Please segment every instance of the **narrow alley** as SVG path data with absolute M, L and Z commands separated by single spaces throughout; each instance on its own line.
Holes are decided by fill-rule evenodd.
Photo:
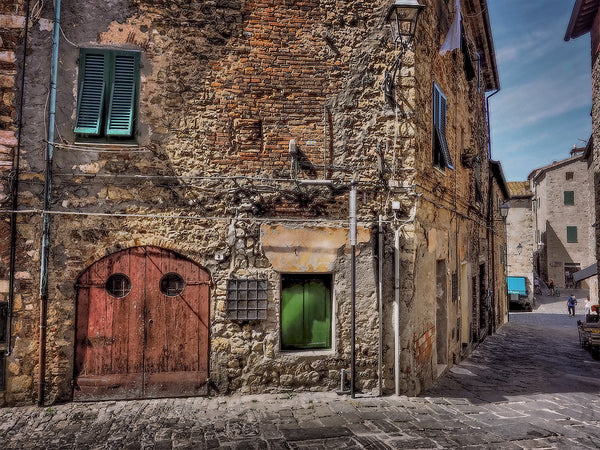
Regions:
M 575 319 L 566 314 L 566 296 L 539 298 L 534 313 L 511 313 L 509 322 L 480 346 L 469 359 L 456 366 L 433 388 L 419 397 L 350 398 L 332 393 L 297 393 L 209 398 L 191 398 L 89 403 L 71 403 L 44 408 L 26 407 L 0 409 L 0 440 L 4 449 L 88 448 L 93 449 L 126 448 L 132 449 L 241 448 L 507 448 L 600 448 L 600 363 L 579 346 Z M 580 301 L 578 316 L 582 316 L 583 309 Z

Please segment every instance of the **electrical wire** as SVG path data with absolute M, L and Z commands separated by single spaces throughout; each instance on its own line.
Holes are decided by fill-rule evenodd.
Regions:
M 60 31 L 63 37 L 66 41 L 68 43 L 74 47 L 77 48 L 79 48 L 79 46 L 71 41 L 67 38 L 62 27 L 63 26 L 59 26 Z
M 308 218 L 296 218 L 274 217 L 265 218 L 259 217 L 219 216 L 199 216 L 187 215 L 165 214 L 147 214 L 125 213 L 103 213 L 95 212 L 44 210 L 43 209 L 13 210 L 8 210 L 2 209 L 0 214 L 45 214 L 61 216 L 84 216 L 99 217 L 122 218 L 155 219 L 193 220 L 198 221 L 229 221 L 233 220 L 242 221 L 246 220 L 256 222 L 278 222 L 301 223 L 305 222 L 324 223 L 339 223 L 348 225 L 348 218 L 340 219 Z M 363 219 L 358 220 L 358 224 L 369 225 L 379 222 L 376 218 L 370 219 Z M 383 221 L 386 223 L 392 223 L 392 221 Z

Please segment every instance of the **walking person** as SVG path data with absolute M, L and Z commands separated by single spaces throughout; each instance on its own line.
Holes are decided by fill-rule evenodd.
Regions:
M 576 297 L 572 294 L 568 297 L 567 303 L 569 315 L 570 316 L 575 316 L 575 306 L 577 305 L 577 301 Z
M 587 316 L 591 314 L 591 302 L 589 296 L 588 296 L 585 301 L 584 308 L 585 306 L 585 310 L 586 318 L 587 320 Z

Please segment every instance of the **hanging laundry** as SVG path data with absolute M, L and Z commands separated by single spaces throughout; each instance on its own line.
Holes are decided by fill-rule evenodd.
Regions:
M 462 17 L 461 13 L 460 0 L 456 0 L 455 7 L 455 16 L 445 40 L 440 49 L 439 54 L 443 56 L 447 51 L 451 51 L 457 49 L 461 47 L 461 29 Z

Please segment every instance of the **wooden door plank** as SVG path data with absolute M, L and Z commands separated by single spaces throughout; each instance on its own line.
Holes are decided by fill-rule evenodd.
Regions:
M 88 334 L 88 321 L 89 313 L 90 291 L 90 287 L 79 287 L 77 291 L 77 306 L 76 327 L 74 376 L 75 378 L 84 371 L 85 362 L 88 349 L 88 342 L 87 338 Z M 81 284 L 90 285 L 90 272 L 86 271 L 79 279 L 79 283 Z
M 145 292 L 146 288 L 145 275 L 145 251 L 141 248 L 137 247 L 131 249 L 129 256 L 129 275 L 131 280 L 132 286 L 131 298 L 128 304 L 128 315 L 129 319 L 128 338 L 127 373 L 142 373 L 144 364 L 145 312 Z
M 87 375 L 80 376 L 78 379 L 78 384 L 73 396 L 73 401 L 123 400 L 128 399 L 136 399 L 141 397 L 141 387 L 142 373 L 130 373 L 128 374 Z
M 151 247 L 146 247 L 146 266 L 145 270 L 146 290 L 145 296 L 146 312 L 145 331 L 146 335 L 144 363 L 144 371 L 146 375 L 152 373 L 167 372 L 167 362 L 168 344 L 165 323 L 165 316 L 166 314 L 164 297 L 161 293 L 159 287 L 160 280 L 165 269 L 161 251 Z
M 205 373 L 208 378 L 209 362 L 209 348 L 210 344 L 209 327 L 210 293 L 208 285 L 201 285 L 199 288 L 199 307 L 200 317 L 198 341 L 199 355 L 199 370 Z
M 149 398 L 191 396 L 207 394 L 207 377 L 205 372 L 195 371 L 178 371 L 176 372 L 165 372 L 148 374 L 146 378 L 146 388 L 145 395 Z

